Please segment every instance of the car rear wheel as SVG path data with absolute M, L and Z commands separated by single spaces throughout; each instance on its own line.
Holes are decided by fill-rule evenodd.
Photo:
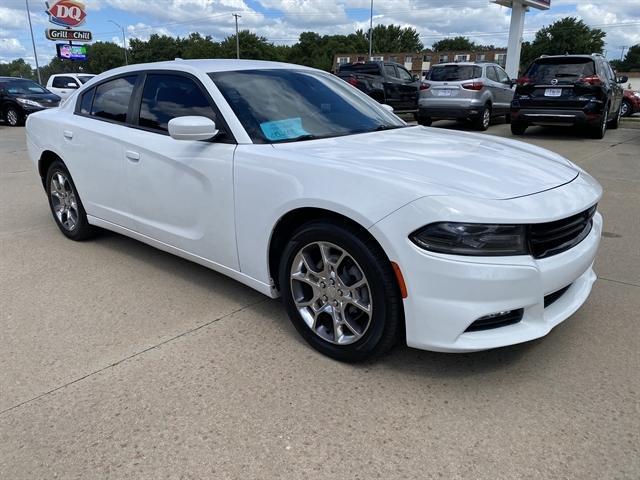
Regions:
M 519 136 L 524 134 L 527 128 L 527 125 L 520 122 L 511 121 L 511 131 L 513 135 L 517 135 Z
M 10 126 L 15 127 L 24 125 L 24 116 L 20 110 L 13 106 L 9 106 L 5 111 L 5 118 L 7 122 Z
M 623 117 L 627 117 L 631 115 L 632 113 L 632 109 L 631 105 L 627 100 L 623 100 L 621 107 L 621 116 Z
M 48 171 L 45 183 L 50 207 L 55 221 L 62 233 L 69 238 L 78 241 L 86 239 L 92 236 L 95 232 L 95 228 L 88 223 L 87 216 L 70 174 L 64 164 L 60 161 L 55 161 L 50 167 Z
M 417 120 L 420 125 L 427 126 L 431 126 L 432 124 L 432 118 L 427 116 L 418 116 L 418 120 Z
M 608 114 L 609 106 L 607 105 L 604 109 L 603 113 L 599 122 L 595 125 L 590 127 L 590 134 L 591 138 L 596 139 L 600 139 L 604 138 L 607 129 L 608 121 Z
M 486 104 L 480 112 L 477 118 L 474 119 L 473 124 L 475 129 L 481 131 L 485 131 L 489 128 L 491 120 L 491 107 Z
M 371 238 L 346 222 L 324 220 L 307 223 L 297 230 L 285 248 L 280 263 L 279 282 L 287 312 L 295 328 L 312 347 L 324 354 L 340 361 L 355 362 L 382 354 L 390 349 L 396 342 L 402 319 L 402 299 L 391 263 L 379 245 Z

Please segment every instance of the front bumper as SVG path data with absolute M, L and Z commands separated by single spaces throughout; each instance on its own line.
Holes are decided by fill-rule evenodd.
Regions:
M 596 277 L 592 267 L 599 244 L 602 228 L 602 216 L 597 212 L 590 234 L 579 244 L 567 251 L 545 259 L 535 259 L 530 256 L 496 257 L 465 257 L 428 252 L 414 245 L 406 236 L 415 225 L 415 217 L 428 203 L 447 204 L 446 197 L 420 199 L 373 226 L 371 231 L 378 238 L 382 237 L 391 242 L 383 247 L 393 249 L 390 258 L 399 265 L 407 285 L 408 295 L 404 302 L 407 342 L 410 347 L 443 352 L 470 352 L 516 344 L 544 336 L 554 327 L 570 316 L 586 301 Z M 525 222 L 526 211 L 534 212 L 529 221 L 541 221 L 535 217 L 535 211 L 544 212 L 554 219 L 567 217 L 599 201 L 601 189 L 571 184 L 532 196 L 500 201 L 475 201 L 478 211 L 491 216 L 499 223 Z M 522 320 L 514 324 L 488 330 L 465 332 L 471 324 L 482 317 L 500 312 L 524 308 Z M 515 217 L 494 218 L 500 213 L 491 206 L 497 203 L 512 204 Z M 565 293 L 545 309 L 545 297 L 570 285 Z M 559 205 L 568 206 L 567 202 L 559 203 L 563 197 L 573 197 L 570 211 L 561 213 Z M 461 220 L 453 217 L 440 220 Z M 454 201 L 453 210 L 465 211 L 457 208 Z

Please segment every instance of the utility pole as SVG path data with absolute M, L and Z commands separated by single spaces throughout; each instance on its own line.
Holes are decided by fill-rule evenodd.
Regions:
M 121 29 L 122 33 L 123 45 L 125 61 L 125 65 L 128 65 L 127 46 L 126 42 L 125 29 L 121 25 L 116 22 L 112 20 L 108 20 L 108 22 L 112 23 Z
M 240 60 L 240 48 L 239 44 L 238 23 L 238 18 L 241 18 L 241 15 L 237 14 L 231 14 L 235 17 L 235 21 L 236 41 L 236 58 Z
M 25 0 L 30 30 L 33 49 L 35 61 L 38 80 L 39 84 L 43 85 L 42 84 L 41 72 L 40 72 L 37 54 L 32 26 L 32 22 L 30 16 L 30 12 L 28 0 Z
M 371 0 L 370 7 L 370 19 L 369 40 L 369 60 L 371 60 L 372 54 L 372 48 L 373 22 L 373 0 Z
M 626 50 L 627 46 L 622 46 L 620 47 L 622 50 L 620 60 L 622 61 L 624 60 L 624 56 L 625 48 Z

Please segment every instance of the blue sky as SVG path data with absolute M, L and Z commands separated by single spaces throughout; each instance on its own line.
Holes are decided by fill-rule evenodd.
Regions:
M 369 0 L 160 0 L 152 2 L 147 0 L 86 0 L 87 22 L 80 28 L 91 30 L 96 40 L 121 42 L 121 34 L 109 19 L 125 26 L 127 37 L 147 38 L 153 33 L 181 36 L 196 31 L 220 40 L 234 31 L 233 12 L 242 15 L 239 28 L 251 30 L 278 44 L 294 44 L 301 31 L 312 30 L 327 34 L 352 32 L 359 28 L 367 29 L 369 20 Z M 478 42 L 506 46 L 510 9 L 493 4 L 488 0 L 374 0 L 374 23 L 393 23 L 417 28 L 425 46 L 448 36 L 465 35 Z M 620 58 L 621 47 L 640 43 L 640 0 L 602 0 L 593 2 L 573 0 L 552 0 L 552 8 L 547 11 L 531 10 L 527 15 L 525 25 L 525 39 L 531 39 L 536 30 L 564 16 L 571 15 L 581 18 L 588 24 L 604 29 L 607 33 L 607 55 L 611 58 Z M 0 0 L 0 61 L 5 62 L 22 56 L 33 64 L 33 56 L 24 0 Z M 48 23 L 44 1 L 29 0 L 39 59 L 44 64 L 55 54 L 55 43 L 45 39 L 43 30 L 54 25 Z

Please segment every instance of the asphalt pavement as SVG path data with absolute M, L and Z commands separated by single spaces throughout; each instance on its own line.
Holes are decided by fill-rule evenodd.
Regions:
M 594 175 L 606 189 L 600 208 L 605 220 L 605 231 L 596 265 L 599 278 L 588 301 L 576 314 L 539 341 L 475 354 L 439 354 L 399 347 L 378 361 L 356 366 L 337 363 L 314 352 L 298 337 L 279 301 L 269 299 L 217 273 L 119 235 L 106 232 L 90 242 L 75 243 L 63 237 L 52 220 L 41 183 L 27 157 L 23 129 L 0 126 L 0 479 L 362 479 L 431 478 L 454 479 L 639 479 L 640 464 L 640 130 L 626 128 L 608 132 L 604 140 L 595 141 L 566 130 L 531 128 L 522 139 L 561 153 Z M 486 134 L 511 136 L 507 125 L 493 125 Z M 438 121 L 434 126 L 462 127 Z

